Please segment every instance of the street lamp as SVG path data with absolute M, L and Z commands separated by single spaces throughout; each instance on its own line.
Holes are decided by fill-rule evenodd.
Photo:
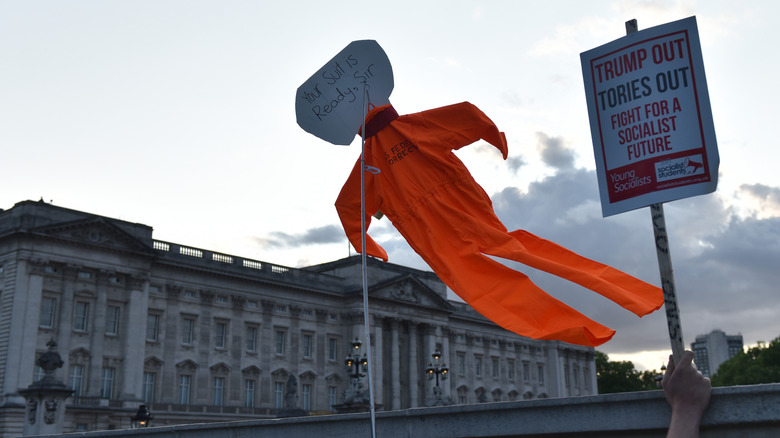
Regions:
M 144 428 L 149 427 L 150 421 L 154 418 L 151 414 L 148 408 L 145 404 L 141 404 L 138 409 L 135 415 L 131 420 L 131 428 Z
M 439 380 L 441 375 L 441 380 L 446 380 L 449 370 L 445 363 L 440 363 L 440 361 L 442 354 L 437 350 L 432 354 L 433 360 L 428 366 L 425 371 L 429 380 L 433 380 L 435 377 L 435 386 L 433 387 L 435 403 L 442 400 L 442 391 L 439 385 Z
M 365 352 L 361 358 L 360 355 L 360 349 L 363 343 L 356 337 L 351 344 L 352 349 L 345 359 L 345 364 L 350 377 L 353 379 L 353 383 L 361 377 L 365 376 L 364 372 L 367 370 L 368 362 L 367 357 Z
M 658 388 L 662 388 L 662 381 L 666 370 L 666 366 L 662 363 L 661 369 L 661 373 L 655 376 L 655 378 L 656 384 Z

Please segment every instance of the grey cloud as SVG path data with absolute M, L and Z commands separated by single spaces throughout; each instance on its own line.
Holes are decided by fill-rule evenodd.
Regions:
M 525 160 L 520 156 L 511 156 L 506 161 L 507 167 L 511 170 L 516 173 L 525 165 L 527 164 Z
M 266 237 L 256 237 L 256 241 L 262 246 L 271 248 L 294 247 L 299 247 L 314 244 L 321 244 L 340 243 L 346 240 L 344 232 L 341 228 L 335 225 L 327 225 L 310 229 L 298 234 L 290 234 L 278 231 L 272 232 Z
M 761 184 L 751 184 L 753 185 L 744 184 L 740 186 L 740 191 L 746 193 L 755 198 L 767 209 L 776 210 L 774 211 L 780 210 L 780 188 L 771 187 Z
M 780 324 L 776 316 L 780 311 L 776 293 L 780 278 L 777 269 L 780 258 L 780 218 L 739 218 L 718 196 L 705 195 L 664 204 L 685 342 L 690 343 L 698 335 L 719 327 L 728 333 L 742 333 L 747 343 L 780 336 Z M 562 172 L 532 184 L 526 193 L 510 186 L 493 197 L 497 214 L 509 229 L 521 228 L 562 245 L 585 256 L 625 271 L 653 284 L 659 285 L 659 275 L 649 210 L 645 208 L 606 218 L 601 217 L 595 172 L 580 169 L 574 172 Z M 668 349 L 669 345 L 665 314 L 660 310 L 641 319 L 594 293 L 559 278 L 512 263 L 513 268 L 526 273 L 540 287 L 593 319 L 618 331 L 614 339 L 599 349 L 606 351 L 626 351 Z M 772 187 L 750 186 L 753 191 L 770 201 L 780 191 Z
M 573 169 L 575 156 L 573 151 L 565 146 L 563 138 L 559 137 L 551 137 L 546 134 L 541 132 L 536 133 L 538 139 L 537 148 L 544 163 L 549 166 L 557 169 L 566 170 Z

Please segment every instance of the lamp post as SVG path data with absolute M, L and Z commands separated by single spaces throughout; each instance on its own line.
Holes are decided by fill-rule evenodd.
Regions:
M 662 363 L 661 369 L 661 373 L 655 376 L 655 381 L 658 388 L 662 388 L 662 381 L 666 370 L 666 366 Z
M 442 354 L 437 349 L 432 355 L 433 361 L 429 363 L 429 364 L 425 371 L 429 380 L 435 380 L 435 385 L 433 389 L 434 397 L 431 404 L 434 405 L 439 405 L 446 404 L 442 398 L 442 390 L 439 385 L 439 380 L 446 380 L 449 370 L 445 363 L 440 362 Z
M 131 428 L 144 428 L 149 427 L 150 421 L 154 418 L 151 414 L 149 409 L 145 404 L 141 404 L 138 409 L 136 413 L 131 420 Z
M 370 410 L 370 396 L 359 380 L 367 375 L 365 373 L 368 369 L 368 360 L 365 352 L 361 357 L 361 350 L 362 342 L 356 337 L 352 343 L 350 351 L 345 360 L 346 369 L 351 383 L 350 387 L 345 391 L 343 404 L 333 406 L 340 413 L 365 412 Z
M 363 343 L 356 337 L 351 344 L 351 348 L 350 352 L 345 359 L 345 364 L 349 375 L 354 385 L 360 378 L 365 376 L 364 372 L 367 370 L 368 363 L 366 353 L 360 358 L 360 349 Z

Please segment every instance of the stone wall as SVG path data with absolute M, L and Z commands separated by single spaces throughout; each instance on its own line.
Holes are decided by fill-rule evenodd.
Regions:
M 671 415 L 661 391 L 643 392 L 551 399 L 412 409 L 376 413 L 377 438 L 420 437 L 430 438 L 525 437 L 559 436 L 572 437 L 663 437 Z M 210 424 L 174 426 L 144 429 L 69 434 L 65 436 L 91 438 L 142 435 L 146 438 L 211 438 L 253 436 L 268 438 L 354 436 L 371 437 L 369 414 L 346 414 L 325 416 Z M 703 419 L 701 438 L 751 437 L 759 438 L 780 436 L 780 384 L 714 388 L 711 404 Z

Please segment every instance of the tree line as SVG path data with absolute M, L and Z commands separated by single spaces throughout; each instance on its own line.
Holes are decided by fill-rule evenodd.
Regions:
M 711 378 L 713 386 L 724 386 L 745 385 L 780 382 L 780 337 L 777 337 L 768 344 L 761 342 L 757 345 L 739 353 L 720 365 L 715 375 Z M 635 369 L 634 364 L 630 361 L 610 361 L 607 354 L 596 351 L 596 366 L 598 390 L 599 394 L 640 391 L 660 389 L 660 381 L 665 370 L 665 365 L 661 370 L 639 371 Z

